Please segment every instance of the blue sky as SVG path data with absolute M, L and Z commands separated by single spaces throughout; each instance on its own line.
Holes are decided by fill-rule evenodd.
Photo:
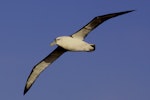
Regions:
M 149 25 L 150 27 L 149 18 L 150 18 L 149 7 L 150 1 L 146 0 L 141 1 L 125 0 L 85 0 L 87 1 L 79 0 L 73 0 L 75 1 L 65 0 L 61 1 L 55 0 L 0 0 L 0 47 L 1 45 L 0 54 L 0 62 L 1 66 L 0 75 L 1 82 L 0 89 L 1 96 L 0 97 L 1 100 L 46 100 L 111 100 L 150 100 L 150 48 L 150 32 Z M 137 11 L 111 19 L 106 22 L 90 33 L 86 39 L 87 42 L 96 44 L 96 51 L 89 53 L 67 53 L 62 56 L 41 74 L 39 78 L 25 96 L 23 96 L 23 91 L 26 80 L 33 66 L 55 49 L 55 47 L 50 47 L 50 43 L 58 36 L 65 35 L 69 35 L 73 33 L 89 22 L 93 17 L 104 14 L 128 10 L 133 10 L 133 9 Z

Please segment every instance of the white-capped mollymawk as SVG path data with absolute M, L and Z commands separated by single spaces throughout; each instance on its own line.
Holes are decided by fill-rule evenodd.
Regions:
M 95 50 L 95 46 L 94 44 L 90 44 L 84 41 L 84 39 L 88 34 L 90 32 L 105 21 L 111 18 L 128 13 L 133 11 L 135 10 L 128 10 L 130 11 L 125 11 L 121 12 L 113 13 L 100 16 L 98 16 L 93 19 L 87 24 L 79 30 L 70 36 L 65 36 L 57 37 L 51 44 L 52 46 L 56 44 L 58 47 L 46 57 L 41 61 L 37 64 L 35 65 L 30 74 L 27 80 L 24 90 L 24 94 L 26 94 L 26 93 L 31 87 L 42 71 L 46 68 L 51 64 L 59 57 L 64 53 L 68 51 L 75 51 L 88 52 L 93 51 Z

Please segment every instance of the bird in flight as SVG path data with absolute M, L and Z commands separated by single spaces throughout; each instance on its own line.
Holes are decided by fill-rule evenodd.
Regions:
M 50 44 L 51 46 L 56 45 L 57 45 L 57 48 L 53 51 L 46 57 L 33 67 L 33 68 L 26 82 L 26 84 L 24 90 L 24 96 L 26 93 L 31 87 L 42 71 L 43 71 L 50 65 L 58 58 L 63 54 L 68 51 L 81 52 L 90 52 L 95 50 L 95 46 L 94 44 L 90 44 L 84 41 L 85 38 L 88 34 L 90 32 L 105 21 L 111 18 L 128 13 L 133 11 L 135 10 L 128 10 L 130 11 L 125 11 L 121 12 L 113 13 L 100 16 L 98 16 L 93 19 L 87 24 L 84 26 L 79 30 L 73 34 L 69 36 L 62 36 L 58 37 Z

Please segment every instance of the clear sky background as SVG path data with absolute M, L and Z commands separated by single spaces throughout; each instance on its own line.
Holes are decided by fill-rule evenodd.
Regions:
M 1 0 L 0 3 L 0 63 L 1 67 L 0 74 L 0 100 L 150 100 L 150 18 L 150 0 L 71 0 Z M 89 53 L 72 53 L 68 52 L 62 56 L 42 73 L 35 83 L 25 96 L 23 96 L 23 92 L 26 80 L 33 66 L 55 49 L 57 47 L 50 47 L 50 43 L 58 36 L 65 35 L 69 35 L 73 33 L 89 22 L 92 19 L 96 16 L 126 10 L 136 10 L 135 12 L 129 13 L 109 20 L 90 33 L 86 39 L 87 42 L 96 44 L 96 51 Z

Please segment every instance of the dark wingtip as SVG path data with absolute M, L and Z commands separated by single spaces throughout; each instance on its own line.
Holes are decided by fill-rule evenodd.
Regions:
M 30 89 L 25 86 L 23 94 L 24 96 L 28 91 Z
M 129 11 L 125 11 L 116 13 L 116 14 L 120 15 L 128 13 L 135 11 L 136 10 L 127 10 Z
M 128 10 L 128 12 L 132 12 L 136 10 Z
M 102 22 L 101 23 L 111 18 L 112 18 L 125 14 L 135 11 L 136 10 L 125 10 L 127 11 L 123 11 L 114 13 L 107 14 L 100 16 L 95 17 L 99 19 L 100 18 Z
M 27 93 L 28 89 L 25 88 L 23 94 L 24 95 Z
M 129 10 L 127 11 L 124 12 L 127 13 L 135 11 L 136 10 Z

